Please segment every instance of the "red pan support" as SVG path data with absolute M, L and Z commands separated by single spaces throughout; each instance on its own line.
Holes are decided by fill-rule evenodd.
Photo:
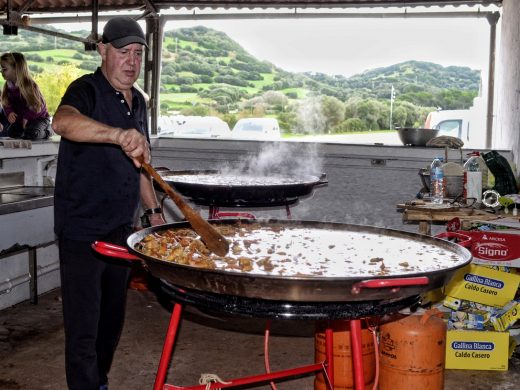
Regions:
M 173 309 L 162 352 L 154 385 L 153 390 L 199 390 L 231 388 L 260 383 L 267 383 L 273 381 L 301 376 L 307 374 L 323 372 L 326 384 L 329 390 L 334 390 L 333 343 L 333 329 L 327 328 L 325 332 L 326 357 L 325 361 L 308 365 L 263 374 L 255 375 L 227 380 L 223 383 L 221 382 L 208 385 L 181 386 L 165 383 L 180 322 L 182 311 L 182 305 L 176 302 Z M 354 390 L 365 390 L 365 385 L 363 363 L 361 329 L 361 319 L 349 320 L 351 335 L 352 355 L 354 370 Z

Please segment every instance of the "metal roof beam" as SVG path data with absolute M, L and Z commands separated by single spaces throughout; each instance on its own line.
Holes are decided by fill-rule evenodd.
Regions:
M 417 11 L 407 12 L 388 12 L 376 13 L 348 12 L 322 13 L 298 12 L 295 10 L 291 12 L 263 13 L 231 13 L 227 12 L 223 13 L 172 14 L 162 14 L 162 17 L 169 21 L 172 20 L 213 20 L 220 19 L 224 20 L 235 19 L 303 19 L 307 18 L 311 19 L 324 18 L 379 18 L 383 19 L 400 18 L 473 18 L 488 17 L 494 14 L 492 11 L 454 11 L 424 12 Z M 83 16 L 71 16 L 65 15 L 57 17 L 34 17 L 30 19 L 33 24 L 44 24 L 67 23 L 73 22 L 82 23 L 91 22 L 91 16 L 87 15 Z M 113 16 L 107 15 L 99 15 L 98 21 L 107 21 Z M 135 14 L 128 14 L 126 16 L 135 17 Z M 138 18 L 143 18 L 144 14 Z
M 238 13 L 208 14 L 198 14 L 174 15 L 162 14 L 168 20 L 200 20 L 223 19 L 303 19 L 307 18 L 311 19 L 320 18 L 363 18 L 367 19 L 372 18 L 390 19 L 395 18 L 449 18 L 451 17 L 464 18 L 486 17 L 494 13 L 490 11 L 483 11 L 479 11 L 427 12 L 408 12 L 398 13 L 394 12 L 372 13 L 363 13 L 359 12 L 353 13 L 338 12 L 334 13 L 300 13 L 296 12 L 278 13 L 252 13 L 242 14 Z
M 21 15 L 22 14 L 28 10 L 31 7 L 35 0 L 29 0 L 24 4 L 22 5 L 18 11 Z
M 20 24 L 16 24 L 17 27 L 27 30 L 44 34 L 67 39 L 84 43 L 92 43 L 90 39 L 86 38 L 82 38 L 68 34 L 66 34 L 37 27 Z M 14 24 L 4 21 L 0 21 L 0 24 L 5 26 L 6 25 L 12 26 Z
M 154 3 L 154 2 L 149 0 L 145 0 L 143 1 L 148 12 L 147 13 L 146 12 L 144 16 L 151 13 L 154 17 L 157 17 L 159 12 L 158 8 L 157 7 Z
M 338 0 L 326 1 L 267 1 L 263 0 L 257 1 L 243 1 L 228 0 L 216 1 L 206 0 L 162 1 L 158 1 L 161 9 L 172 8 L 178 9 L 183 8 L 191 9 L 196 8 L 225 8 L 229 9 L 236 8 L 242 9 L 263 8 L 292 8 L 296 7 L 301 8 L 355 8 L 396 7 L 400 8 L 426 6 L 424 7 L 439 6 L 482 5 L 491 5 L 489 4 L 501 5 L 502 0 L 358 0 L 344 1 Z

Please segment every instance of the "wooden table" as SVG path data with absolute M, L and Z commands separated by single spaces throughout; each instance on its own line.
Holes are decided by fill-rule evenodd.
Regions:
M 442 205 L 435 205 L 423 200 L 415 200 L 397 205 L 397 211 L 403 213 L 403 223 L 419 223 L 419 234 L 431 235 L 431 224 L 445 224 L 455 218 L 459 218 L 461 224 L 461 228 L 468 227 L 473 223 L 477 221 L 487 221 L 499 219 L 503 215 L 496 213 L 490 213 L 484 210 L 475 209 L 471 207 L 464 207 L 453 205 L 446 203 Z

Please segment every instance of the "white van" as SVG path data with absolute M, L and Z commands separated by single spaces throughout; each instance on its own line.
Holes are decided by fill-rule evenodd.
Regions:
M 427 117 L 424 128 L 440 129 L 439 135 L 445 135 L 455 137 L 462 139 L 467 139 L 467 137 L 469 126 L 469 120 L 470 114 L 469 110 L 446 110 L 442 111 L 438 111 L 430 112 Z
M 485 110 L 482 99 L 478 97 L 474 99 L 472 108 L 464 110 L 442 110 L 431 112 L 428 115 L 423 128 L 440 129 L 438 136 L 444 135 L 456 137 L 462 140 L 465 148 L 485 148 L 486 130 L 485 132 L 486 125 Z
M 238 120 L 233 129 L 231 134 L 233 139 L 260 140 L 276 140 L 281 138 L 280 128 L 277 119 L 271 118 L 244 118 L 239 120 Z
M 229 138 L 231 135 L 231 131 L 228 124 L 220 118 L 213 116 L 187 116 L 180 115 L 176 116 L 166 117 L 166 119 L 159 120 L 159 128 L 158 135 L 161 137 L 172 137 L 195 138 Z

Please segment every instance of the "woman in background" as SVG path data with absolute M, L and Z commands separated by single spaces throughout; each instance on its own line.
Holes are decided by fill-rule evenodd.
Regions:
M 36 83 L 30 75 L 25 57 L 20 53 L 4 53 L 0 58 L 1 72 L 3 77 L 6 81 L 3 88 L 0 101 L 8 121 L 7 129 L 4 129 L 9 137 L 16 138 L 20 138 L 32 140 L 48 138 L 51 133 L 50 120 L 45 101 Z

